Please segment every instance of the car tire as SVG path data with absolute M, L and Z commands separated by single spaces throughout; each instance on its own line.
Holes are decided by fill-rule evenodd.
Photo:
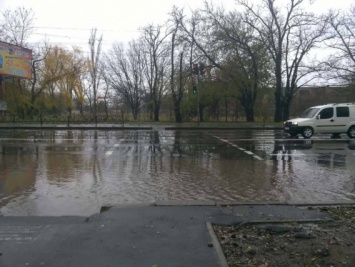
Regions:
M 310 127 L 304 127 L 301 134 L 305 139 L 307 139 L 313 136 L 313 129 Z
M 349 138 L 355 138 L 355 126 L 354 125 L 352 126 L 348 129 L 347 134 Z

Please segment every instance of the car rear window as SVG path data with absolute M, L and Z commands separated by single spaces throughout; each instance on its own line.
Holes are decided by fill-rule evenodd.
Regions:
M 349 107 L 336 107 L 336 113 L 337 117 L 349 117 Z

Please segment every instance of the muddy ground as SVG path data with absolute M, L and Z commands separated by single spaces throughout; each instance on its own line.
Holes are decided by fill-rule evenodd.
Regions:
M 218 238 L 225 256 L 230 267 L 235 266 L 271 266 L 275 267 L 294 266 L 355 266 L 355 204 L 354 206 L 338 207 L 320 207 L 314 208 L 310 207 L 309 209 L 318 209 L 331 215 L 332 220 L 318 223 L 302 223 L 254 224 L 247 223 L 231 226 L 222 226 L 214 225 L 214 230 Z

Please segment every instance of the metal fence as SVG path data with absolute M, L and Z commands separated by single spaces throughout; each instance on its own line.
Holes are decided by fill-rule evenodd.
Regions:
M 62 123 L 68 124 L 72 123 L 79 124 L 86 124 L 95 123 L 95 119 L 93 115 L 74 115 L 70 116 L 62 115 L 55 115 L 41 114 L 34 116 L 26 116 L 22 117 L 17 115 L 6 114 L 2 114 L 0 117 L 0 123 L 23 123 L 56 124 L 64 124 Z M 111 123 L 120 124 L 124 122 L 121 116 L 113 115 L 97 115 L 97 123 Z

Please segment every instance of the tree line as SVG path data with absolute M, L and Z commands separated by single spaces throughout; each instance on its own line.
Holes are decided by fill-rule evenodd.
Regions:
M 235 9 L 231 10 L 205 2 L 203 8 L 189 12 L 173 6 L 164 25 L 145 25 L 139 37 L 127 43 L 115 43 L 106 51 L 102 50 L 103 35 L 93 28 L 87 41 L 89 52 L 85 53 L 80 47 L 53 46 L 45 41 L 36 45 L 29 45 L 28 41 L 33 33 L 35 14 L 31 9 L 20 8 L 0 12 L 0 41 L 33 49 L 33 80 L 13 78 L 4 80 L 4 92 L 8 113 L 26 116 L 43 112 L 50 114 L 66 113 L 70 117 L 73 111 L 90 114 L 96 123 L 98 114 L 109 114 L 113 109 L 129 110 L 133 120 L 138 120 L 142 112 L 146 113 L 151 121 L 159 121 L 162 113 L 162 104 L 167 107 L 164 112 L 171 112 L 176 122 L 190 121 L 198 116 L 202 122 L 208 115 L 218 119 L 224 111 L 226 121 L 229 113 L 236 115 L 240 109 L 247 121 L 255 121 L 256 111 L 263 116 L 272 108 L 274 121 L 278 122 L 289 119 L 292 100 L 300 87 L 314 83 L 340 84 L 351 87 L 355 81 L 355 7 L 345 10 L 330 10 L 325 14 L 318 15 L 308 11 L 308 0 L 259 0 L 256 5 L 247 0 L 236 0 Z M 197 63 L 203 71 L 192 70 Z

